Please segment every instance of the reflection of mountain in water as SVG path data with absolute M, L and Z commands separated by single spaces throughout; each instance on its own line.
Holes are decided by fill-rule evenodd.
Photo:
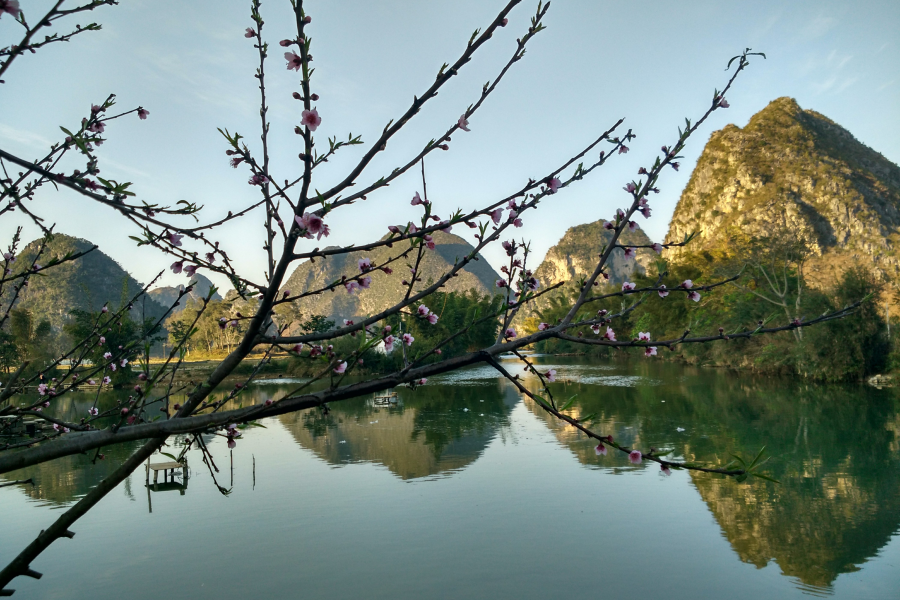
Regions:
M 315 411 L 280 416 L 280 420 L 302 447 L 309 449 L 330 464 L 339 465 L 356 462 L 372 462 L 382 464 L 401 479 L 413 479 L 463 469 L 477 459 L 491 440 L 509 424 L 509 413 L 518 401 L 517 395 L 510 390 L 504 391 L 495 377 L 492 381 L 463 387 L 431 383 L 416 390 L 398 389 L 399 404 L 392 407 L 374 405 L 371 398 L 332 404 L 328 415 Z
M 900 429 L 900 417 L 889 398 L 864 400 L 853 393 L 816 389 L 795 393 L 790 403 L 786 395 L 781 397 L 782 407 L 767 401 L 756 422 L 758 443 L 771 439 L 768 451 L 777 458 L 766 471 L 782 483 L 758 481 L 750 485 L 738 485 L 719 479 L 695 475 L 693 481 L 740 558 L 761 568 L 774 559 L 786 575 L 796 577 L 805 584 L 822 587 L 830 586 L 839 573 L 853 572 L 881 549 L 900 526 L 900 457 L 896 448 Z M 808 402 L 814 393 L 816 402 Z
M 762 471 L 782 482 L 778 484 L 755 480 L 743 484 L 705 474 L 692 474 L 692 480 L 740 559 L 761 568 L 774 559 L 785 573 L 812 587 L 828 587 L 840 573 L 852 572 L 876 554 L 900 528 L 900 412 L 893 394 L 865 387 L 809 386 L 765 379 L 754 386 L 748 378 L 737 378 L 729 373 L 642 362 L 615 366 L 614 372 L 581 365 L 556 366 L 562 379 L 575 373 L 580 380 L 626 374 L 640 377 L 638 386 L 556 384 L 553 392 L 563 399 L 578 394 L 573 416 L 597 412 L 596 431 L 614 434 L 618 441 L 640 447 L 675 448 L 675 454 L 690 460 L 730 460 L 729 453 L 752 454 L 765 445 L 771 460 Z M 549 424 L 558 438 L 586 466 L 627 466 L 624 456 L 597 459 L 591 442 L 573 428 L 562 428 L 531 403 L 525 405 Z

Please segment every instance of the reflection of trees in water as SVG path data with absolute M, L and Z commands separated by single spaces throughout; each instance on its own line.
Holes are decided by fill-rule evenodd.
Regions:
M 31 498 L 50 504 L 66 504 L 84 495 L 116 469 L 141 443 L 118 444 L 102 450 L 106 458 L 92 463 L 94 454 L 69 456 L 0 475 L 0 481 L 9 481 L 33 479 L 34 485 L 21 483 L 18 487 Z M 68 420 L 77 420 L 88 415 L 88 410 L 92 405 L 95 394 L 79 393 L 64 396 L 55 400 L 52 414 Z M 117 393 L 102 393 L 98 406 L 102 410 L 115 404 Z
M 327 462 L 337 465 L 362 461 L 382 464 L 402 479 L 418 478 L 463 468 L 475 461 L 497 432 L 509 426 L 509 413 L 518 400 L 516 395 L 502 389 L 498 381 L 492 381 L 484 385 L 469 386 L 427 385 L 416 390 L 398 389 L 399 404 L 395 406 L 375 406 L 370 399 L 331 404 L 327 415 L 318 410 L 278 417 L 302 447 L 310 449 Z
M 63 505 L 78 499 L 86 494 L 109 475 L 140 446 L 142 442 L 132 442 L 101 448 L 104 459 L 93 461 L 95 454 L 68 456 L 0 475 L 0 482 L 32 479 L 35 484 L 18 484 L 18 488 L 33 499 L 53 505 Z M 78 421 L 83 417 L 87 417 L 89 408 L 94 405 L 95 393 L 72 393 L 54 400 L 48 414 L 70 421 Z M 126 397 L 128 392 L 101 392 L 97 406 L 101 412 L 115 406 L 117 400 Z M 171 437 L 168 441 L 169 447 L 164 450 L 172 454 L 174 448 L 181 449 L 184 437 L 179 435 Z M 125 480 L 124 493 L 133 499 L 130 478 Z M 109 418 L 94 423 L 99 427 L 106 427 L 116 420 Z M 150 414 L 160 414 L 156 403 Z M 143 480 L 144 471 L 141 467 L 136 473 Z M 182 396 L 171 402 L 184 401 Z M 237 408 L 230 403 L 226 408 Z M 204 440 L 211 440 L 209 436 L 204 435 Z
M 740 559 L 761 568 L 774 559 L 784 573 L 812 586 L 829 586 L 840 573 L 852 572 L 877 553 L 900 527 L 900 414 L 894 394 L 865 387 L 819 386 L 765 379 L 758 382 L 723 371 L 685 369 L 671 365 L 640 363 L 622 368 L 649 378 L 675 384 L 632 387 L 606 387 L 571 384 L 558 395 L 578 393 L 577 414 L 598 413 L 597 431 L 614 433 L 619 441 L 641 447 L 671 447 L 689 460 L 718 460 L 720 465 L 729 461 L 731 452 L 749 454 L 765 445 L 772 459 L 763 471 L 781 481 L 781 485 L 758 480 L 742 484 L 702 473 L 690 476 Z M 572 429 L 552 426 L 556 435 L 585 465 L 624 465 L 623 458 L 597 460 L 592 443 Z M 543 415 L 538 408 L 526 403 L 535 414 Z M 686 427 L 686 433 L 676 433 L 675 426 Z

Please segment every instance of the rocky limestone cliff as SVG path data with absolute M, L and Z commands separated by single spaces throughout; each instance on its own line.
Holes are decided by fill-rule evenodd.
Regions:
M 562 281 L 574 281 L 581 277 L 590 275 L 596 267 L 601 250 L 611 241 L 612 232 L 603 227 L 604 221 L 600 220 L 592 223 L 582 224 L 568 229 L 558 243 L 550 249 L 536 271 L 536 276 L 544 287 Z M 625 260 L 622 250 L 614 250 L 607 264 L 610 282 L 619 284 L 629 278 L 636 271 L 642 275 L 657 254 L 649 249 L 638 249 L 635 260 Z M 620 244 L 647 245 L 653 243 L 641 229 L 631 232 L 626 230 L 620 237 Z
M 40 275 L 31 277 L 27 287 L 19 295 L 16 306 L 30 310 L 37 322 L 46 318 L 57 332 L 68 321 L 72 310 L 98 311 L 105 304 L 118 309 L 123 300 L 130 300 L 143 286 L 112 258 L 98 248 L 77 259 L 42 271 Z M 90 241 L 56 232 L 37 264 L 45 263 L 50 257 L 61 257 L 67 254 L 88 251 L 93 245 Z M 166 310 L 152 298 L 145 296 L 131 313 L 134 318 L 139 318 L 143 314 L 148 317 L 160 317 Z M 15 270 L 22 270 L 29 266 L 40 246 L 42 240 L 38 239 L 31 242 L 22 249 L 15 263 Z M 3 301 L 12 296 L 8 286 Z
M 188 301 L 201 299 L 206 297 L 210 289 L 213 285 L 209 279 L 199 273 L 195 273 L 191 280 L 193 284 L 192 290 L 188 295 L 172 312 L 179 312 L 184 309 Z M 159 287 L 149 291 L 148 295 L 162 305 L 168 308 L 177 300 L 179 293 L 183 290 L 184 285 L 172 286 Z M 217 292 L 212 295 L 212 300 L 222 300 L 222 296 Z
M 804 270 L 812 285 L 824 286 L 848 266 L 858 262 L 873 269 L 881 278 L 897 282 L 900 271 L 896 245 L 900 240 L 900 168 L 855 139 L 848 131 L 821 114 L 801 108 L 794 99 L 784 97 L 774 100 L 742 129 L 732 124 L 712 135 L 675 210 L 666 241 L 678 242 L 694 230 L 699 235 L 687 248 L 666 250 L 665 257 L 676 260 L 686 252 L 726 249 L 729 234 L 737 230 L 746 236 L 762 237 L 781 230 L 808 241 L 814 254 Z
M 371 273 L 371 288 L 348 294 L 343 287 L 295 301 L 292 309 L 308 318 L 313 315 L 324 315 L 333 319 L 347 319 L 375 314 L 402 300 L 405 290 L 401 283 L 410 276 L 409 266 L 415 259 L 415 254 L 411 253 L 408 260 L 400 260 L 390 264 L 394 274 L 388 275 L 378 270 Z M 368 258 L 376 265 L 382 265 L 408 247 L 408 242 L 399 242 L 392 248 L 380 247 L 370 251 L 361 251 L 307 261 L 298 265 L 281 289 L 290 291 L 292 295 L 308 290 L 322 288 L 344 276 L 358 275 L 358 259 Z M 464 258 L 474 247 L 461 237 L 448 233 L 436 232 L 432 235 L 437 247 L 433 250 L 426 250 L 418 272 L 423 281 L 415 286 L 417 290 L 446 273 L 456 261 Z M 495 283 L 500 277 L 480 255 L 479 260 L 471 262 L 444 286 L 443 291 L 466 291 L 473 289 L 480 294 L 494 294 Z

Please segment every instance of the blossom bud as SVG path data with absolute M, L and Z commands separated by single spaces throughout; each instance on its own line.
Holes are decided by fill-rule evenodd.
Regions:
M 303 22 L 307 24 L 311 23 L 311 16 L 308 16 L 308 15 L 304 17 Z
M 292 95 L 293 98 L 297 100 L 302 100 L 302 95 L 298 92 L 293 92 Z
M 316 101 L 319 99 L 319 95 L 315 93 L 311 93 L 310 97 L 312 101 Z M 364 196 L 363 199 L 365 199 Z

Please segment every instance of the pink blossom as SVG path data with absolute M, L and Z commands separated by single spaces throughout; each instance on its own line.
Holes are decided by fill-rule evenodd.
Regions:
M 111 352 L 106 352 L 102 355 L 104 359 L 109 360 L 111 357 L 112 356 Z
M 95 407 L 91 407 L 88 411 L 89 415 L 92 416 L 96 416 L 99 414 L 99 410 Z
M 670 292 L 667 290 L 665 285 L 661 284 L 658 289 L 658 293 L 661 298 L 664 298 L 669 295 Z
M 411 205 L 413 206 L 425 204 L 418 192 L 417 191 L 411 201 Z
M 402 342 L 407 346 L 411 346 L 415 339 L 412 335 L 408 333 L 404 333 L 401 337 L 402 337 Z
M 317 235 L 317 239 L 321 239 L 322 236 L 328 237 L 330 230 L 321 217 L 314 213 L 304 212 L 303 216 L 295 216 L 294 219 L 301 231 L 301 235 L 308 239 L 312 239 L 313 235 Z
M 613 222 L 609 221 L 604 221 L 603 225 L 605 229 L 610 230 L 611 230 L 615 229 L 615 225 Z
M 600 309 L 597 313 L 597 316 L 603 318 L 601 317 L 605 317 L 608 313 L 608 310 L 604 309 Z
M 623 255 L 625 259 L 633 259 L 635 256 L 635 248 L 628 247 L 630 248 L 624 248 L 624 253 Z
M 682 288 L 687 289 L 691 289 L 693 285 L 693 284 L 692 280 L 688 279 L 683 281 L 680 285 Z
M 299 344 L 294 345 L 292 349 L 295 352 L 299 354 L 302 350 L 303 348 L 303 344 L 301 343 L 297 343 Z
M 600 333 L 600 325 L 598 324 L 593 324 L 591 327 L 592 332 L 597 335 L 601 334 Z
M 625 281 L 622 285 L 622 291 L 631 291 L 635 289 L 636 288 L 636 284 L 632 282 L 630 282 Z
M 372 269 L 372 264 L 370 259 L 366 258 L 362 258 L 358 260 L 358 267 L 360 272 L 364 273 Z
M 104 336 L 100 336 L 99 341 L 100 344 L 104 344 L 106 342 L 106 338 Z
M 48 387 L 47 384 L 39 384 L 37 389 L 39 394 L 39 395 L 43 396 L 46 395 Z
M 699 302 L 701 298 L 701 296 L 698 292 L 694 291 L 692 291 L 687 294 L 687 297 L 691 300 L 695 302 Z
M 369 289 L 371 285 L 371 277 L 367 276 L 366 276 L 359 279 L 359 287 L 362 289 Z
M 609 327 L 608 326 L 604 335 L 605 338 L 611 341 L 616 341 L 615 332 Z
M 322 120 L 315 108 L 308 110 L 304 110 L 301 114 L 301 125 L 307 126 L 312 132 L 316 131 L 317 127 L 321 124 Z
M 619 147 L 618 153 L 621 154 L 626 153 L 630 150 L 629 149 L 627 146 L 623 145 Z
M 652 249 L 659 254 L 661 254 L 663 247 L 661 244 L 657 243 L 653 243 L 651 246 Z
M 643 205 L 645 206 L 641 206 L 638 210 L 645 218 L 650 218 L 651 214 L 651 209 L 649 206 Z
M 616 210 L 616 221 L 617 223 L 624 219 L 625 214 L 623 210 L 620 208 Z
M 102 384 L 105 385 L 107 385 L 111 383 L 111 379 L 109 376 L 105 376 L 102 380 Z
M 495 224 L 499 224 L 499 223 L 502 218 L 503 210 L 502 208 L 498 208 L 489 213 L 492 219 Z
M 427 378 L 421 378 L 417 380 L 416 381 L 416 385 L 425 385 L 427 382 Z
M 629 461 L 633 464 L 640 464 L 642 460 L 642 453 L 637 450 L 632 450 L 629 454 Z
M 433 240 L 432 236 L 428 235 L 424 235 L 423 238 L 425 242 L 426 247 L 431 250 L 435 249 L 436 245 L 434 241 Z
M 718 103 L 719 108 L 728 108 L 731 106 L 723 96 Z
M 141 120 L 146 120 L 150 112 L 142 107 L 138 109 L 137 114 Z
M 292 70 L 299 71 L 302 66 L 302 58 L 294 52 L 285 52 L 284 57 L 287 62 L 287 69 Z
M 468 122 L 464 115 L 462 115 L 459 119 L 457 124 L 461 130 L 468 132 L 471 130 L 468 127 Z
M 504 336 L 509 339 L 515 338 L 517 335 L 516 331 L 512 328 L 507 328 L 504 333 Z
M 549 382 L 554 382 L 556 378 L 557 371 L 554 369 L 549 369 L 545 374 L 546 377 Z
M 430 313 L 432 314 L 428 315 L 427 319 L 431 325 L 435 325 L 437 323 L 439 318 L 435 313 Z
M 20 10 L 19 0 L 0 0 L 0 17 L 4 12 L 10 14 L 14 18 L 18 18 Z
M 396 337 L 389 335 L 384 338 L 384 348 L 386 353 L 389 353 L 393 351 L 393 346 L 396 341 Z
M 175 274 L 179 274 L 182 272 L 183 266 L 183 261 L 178 261 L 173 263 L 170 267 Z
M 174 246 L 179 247 L 182 245 L 181 240 L 184 236 L 173 232 L 166 233 L 166 236 L 170 244 Z
M 252 38 L 256 36 L 256 32 L 253 28 L 249 27 L 247 27 L 245 33 L 245 38 Z
M 227 441 L 227 446 L 229 449 L 233 449 L 236 447 L 236 443 L 234 439 L 233 438 L 229 437 Z
M 128 360 L 129 359 L 123 358 L 120 363 L 120 366 L 124 368 L 125 367 L 126 367 L 129 362 Z
M 388 226 L 389 231 L 393 234 L 401 234 L 399 227 L 393 225 L 389 225 L 391 226 Z
M 637 222 L 633 221 L 629 221 L 628 226 L 629 231 L 633 232 L 639 228 L 639 226 Z
M 354 280 L 345 283 L 344 285 L 346 290 L 348 294 L 352 294 L 356 292 L 360 287 L 358 282 Z
M 601 443 L 600 443 L 595 447 L 595 451 L 596 455 L 601 456 L 606 456 L 608 451 L 606 446 L 605 446 Z
M 639 332 L 638 338 L 640 342 L 641 341 L 649 342 L 651 340 L 651 336 L 649 332 Z
M 661 465 L 661 473 L 667 477 L 671 475 L 671 471 L 669 467 L 664 465 Z
M 104 305 L 101 309 L 101 313 L 106 314 L 108 311 L 108 307 L 105 303 Z
M 548 323 L 542 322 L 538 325 L 538 331 L 543 331 L 550 328 L 551 327 Z
M 645 349 L 645 357 L 657 356 L 657 347 L 648 347 L 646 348 Z
M 417 309 L 417 312 L 418 316 L 423 317 L 427 316 L 430 312 L 430 310 L 424 305 L 419 305 Z
M 523 225 L 523 221 L 519 218 L 515 218 L 513 221 L 513 225 L 518 228 L 522 227 Z
M 558 178 L 554 177 L 549 182 L 549 189 L 551 193 L 556 193 L 561 186 L 561 182 Z
M 198 268 L 198 265 L 188 265 L 184 267 L 184 273 L 189 277 L 193 277 L 196 272 Z
M 500 279 L 495 282 L 496 287 L 501 288 L 501 289 L 507 287 L 507 283 L 504 279 Z
M 344 360 L 343 362 L 339 363 L 337 367 L 333 369 L 335 373 L 339 374 L 343 374 L 346 370 L 347 366 L 347 364 Z
M 629 193 L 633 193 L 636 189 L 635 183 L 629 182 L 623 189 Z
M 88 381 L 88 384 L 92 386 L 97 384 L 96 383 L 95 380 L 92 379 Z

